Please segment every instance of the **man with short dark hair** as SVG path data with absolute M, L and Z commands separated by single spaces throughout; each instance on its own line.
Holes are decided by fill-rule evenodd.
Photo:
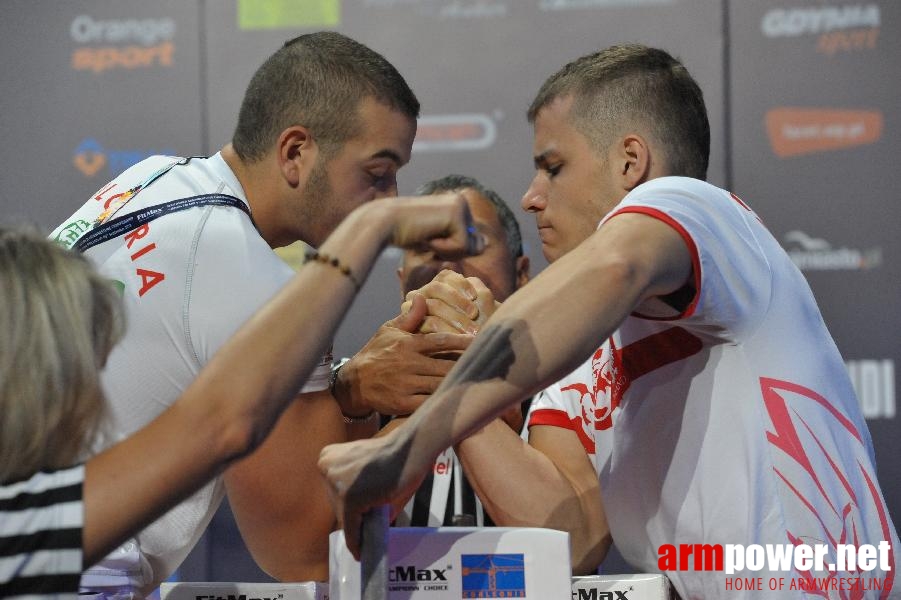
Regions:
M 158 415 L 177 398 L 227 338 L 293 275 L 271 249 L 301 240 L 316 248 L 357 205 L 397 193 L 396 173 L 410 158 L 420 104 L 402 77 L 382 56 L 358 42 L 334 32 L 318 32 L 291 39 L 256 71 L 246 91 L 232 143 L 210 158 L 152 157 L 128 169 L 94 196 L 53 234 L 57 240 L 83 249 L 104 275 L 121 283 L 130 327 L 124 341 L 114 350 L 105 369 L 103 382 L 113 408 L 110 432 L 114 440 L 129 435 Z M 336 402 L 326 391 L 331 357 L 327 357 L 261 448 L 145 530 L 87 575 L 82 584 L 91 591 L 147 594 L 171 574 L 195 544 L 226 493 L 244 539 L 259 565 L 277 579 L 326 580 L 329 534 L 335 525 L 325 486 L 314 465 L 322 444 L 374 434 L 379 419 L 370 406 Z M 152 213 L 162 215 L 105 238 L 103 224 Z M 166 451 L 166 440 L 159 440 L 161 453 Z
M 759 591 L 730 589 L 725 571 L 686 565 L 685 551 L 697 544 L 782 547 L 809 545 L 826 560 L 813 571 L 767 565 L 735 574 L 768 581 L 794 577 L 849 581 L 861 573 L 853 567 L 836 568 L 839 543 L 888 549 L 867 576 L 893 588 L 898 538 L 879 488 L 869 433 L 842 360 L 802 275 L 750 207 L 735 195 L 704 182 L 709 148 L 709 130 L 701 90 L 681 63 L 662 50 L 631 44 L 612 47 L 571 62 L 545 82 L 528 112 L 534 127 L 533 157 L 537 171 L 521 203 L 535 218 L 548 268 L 500 306 L 440 386 L 403 427 L 382 438 L 324 449 L 319 465 L 332 483 L 350 550 L 358 554 L 360 515 L 380 500 L 408 491 L 440 449 L 467 438 L 501 411 L 562 376 L 590 357 L 595 377 L 581 377 L 585 401 L 561 418 L 575 412 L 574 428 L 599 441 L 610 438 L 613 450 L 597 468 L 604 504 L 601 514 L 585 511 L 600 502 L 595 489 L 556 490 L 518 464 L 514 453 L 498 460 L 496 502 L 509 506 L 519 503 L 526 522 L 565 522 L 567 531 L 592 526 L 606 513 L 612 535 L 624 557 L 641 570 L 666 572 L 681 598 L 756 597 Z M 772 596 L 803 597 L 805 590 L 787 586 Z

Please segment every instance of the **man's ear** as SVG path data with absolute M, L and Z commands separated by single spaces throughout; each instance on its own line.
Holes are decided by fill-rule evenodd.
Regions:
M 622 186 L 628 192 L 649 179 L 651 168 L 651 156 L 650 147 L 646 139 L 639 134 L 631 133 L 624 136 L 620 141 L 615 150 L 616 156 L 615 163 Z
M 283 130 L 277 139 L 277 154 L 279 169 L 287 182 L 292 187 L 297 187 L 315 163 L 318 147 L 310 131 L 304 126 L 296 125 Z
M 518 289 L 525 285 L 530 279 L 530 261 L 529 257 L 525 255 L 517 256 L 515 263 L 515 277 L 516 289 Z

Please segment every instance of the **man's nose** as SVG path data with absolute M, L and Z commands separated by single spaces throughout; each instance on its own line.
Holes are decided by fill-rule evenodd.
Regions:
M 538 182 L 537 181 L 537 175 L 521 199 L 521 207 L 528 212 L 534 212 L 544 210 L 546 206 L 546 196 L 544 191 Z

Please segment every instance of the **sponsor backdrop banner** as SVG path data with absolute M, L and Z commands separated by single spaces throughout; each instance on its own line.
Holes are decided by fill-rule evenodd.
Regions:
M 31 222 L 47 232 L 117 173 L 152 153 L 211 154 L 230 140 L 243 91 L 254 69 L 288 38 L 319 29 L 340 30 L 381 52 L 399 68 L 423 103 L 412 162 L 399 173 L 400 193 L 411 193 L 426 180 L 450 173 L 469 174 L 497 190 L 518 213 L 534 275 L 545 266 L 532 220 L 518 206 L 532 176 L 531 133 L 524 113 L 542 81 L 567 61 L 613 43 L 635 41 L 664 47 L 683 60 L 705 91 L 713 131 L 710 182 L 730 187 L 752 204 L 805 271 L 854 378 L 874 435 L 881 478 L 895 519 L 901 511 L 901 469 L 892 459 L 898 453 L 894 366 L 899 358 L 898 241 L 889 229 L 901 222 L 898 119 L 899 68 L 901 4 L 888 0 L 870 3 L 689 0 L 258 0 L 187 1 L 87 0 L 65 2 L 6 0 L 0 27 L 0 71 L 5 85 L 2 100 L 3 222 Z M 381 258 L 335 340 L 335 355 L 351 355 L 399 306 L 398 253 L 388 249 Z M 181 571 L 182 578 L 198 580 L 266 580 L 246 554 L 229 513 L 223 509 Z M 629 569 L 614 556 L 609 570 Z
M 197 3 L 125 0 L 89 0 L 64 2 L 12 0 L 3 3 L 0 23 L 0 76 L 3 82 L 0 122 L 5 141 L 0 148 L 3 222 L 28 222 L 49 231 L 118 173 L 147 156 L 160 153 L 197 154 L 203 153 L 199 50 L 200 7 Z
M 531 130 L 524 113 L 544 79 L 569 60 L 616 42 L 635 41 L 661 45 L 682 57 L 702 85 L 710 104 L 713 134 L 712 181 L 722 184 L 725 178 L 723 87 L 723 8 L 719 1 L 661 1 L 639 3 L 615 1 L 553 0 L 438 1 L 422 0 L 307 0 L 300 11 L 296 2 L 266 1 L 269 11 L 262 15 L 245 8 L 260 2 L 210 2 L 206 8 L 210 153 L 229 141 L 246 83 L 259 63 L 287 39 L 304 32 L 326 28 L 339 30 L 383 53 L 405 77 L 423 105 L 411 163 L 399 172 L 400 194 L 410 194 L 425 181 L 451 173 L 473 175 L 500 193 L 521 217 L 525 242 L 536 272 L 545 265 L 533 222 L 518 206 L 532 176 Z M 375 325 L 397 315 L 400 293 L 395 273 L 400 253 L 390 250 L 381 258 L 336 339 L 336 356 L 354 352 L 368 340 Z
M 901 220 L 901 173 L 899 169 L 901 115 L 898 110 L 901 45 L 901 4 L 896 2 L 732 1 L 729 6 L 730 28 L 729 65 L 732 186 L 736 194 L 753 206 L 804 273 L 838 346 L 846 360 L 873 437 L 879 474 L 888 505 L 896 521 L 901 513 L 901 441 L 896 413 L 896 366 L 901 360 L 901 300 L 899 296 L 901 244 L 897 230 Z

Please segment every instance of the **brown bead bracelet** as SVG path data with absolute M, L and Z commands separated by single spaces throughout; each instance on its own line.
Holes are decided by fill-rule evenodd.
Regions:
M 361 284 L 354 276 L 350 268 L 346 265 L 342 264 L 338 258 L 330 256 L 328 254 L 319 252 L 315 250 L 310 250 L 305 253 L 305 262 L 313 261 L 334 267 L 351 281 L 355 287 L 355 291 L 359 292 L 361 288 Z

